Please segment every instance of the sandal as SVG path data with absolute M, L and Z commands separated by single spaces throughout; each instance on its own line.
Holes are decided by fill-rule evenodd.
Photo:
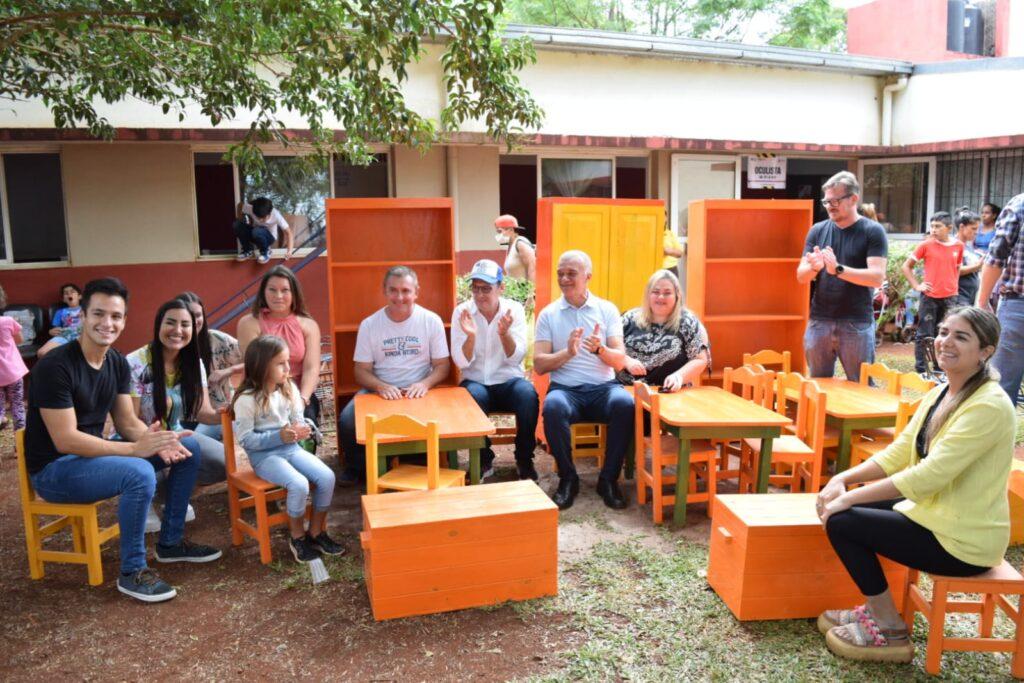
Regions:
M 909 633 L 906 628 L 894 629 L 882 629 L 866 610 L 851 610 L 857 614 L 857 620 L 848 624 L 833 627 L 826 635 L 826 644 L 833 653 L 844 658 L 860 661 L 881 661 L 903 663 L 912 662 L 914 654 L 914 647 L 909 638 Z
M 826 610 L 818 617 L 817 626 L 820 632 L 824 635 L 833 628 L 837 626 L 843 626 L 857 621 L 861 612 L 865 613 L 870 616 L 867 605 L 859 605 L 852 609 L 844 610 Z

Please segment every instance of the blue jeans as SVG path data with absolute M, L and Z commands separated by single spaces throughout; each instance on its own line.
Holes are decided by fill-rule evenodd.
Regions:
M 467 389 L 483 412 L 513 412 L 516 418 L 515 457 L 517 462 L 527 463 L 532 461 L 536 440 L 535 435 L 539 411 L 539 403 L 536 391 L 531 383 L 522 378 L 515 378 L 501 384 L 487 385 L 469 380 L 465 380 L 459 385 Z M 495 457 L 491 447 L 491 440 L 487 437 L 485 449 L 481 453 L 482 470 L 486 470 Z
M 274 244 L 275 240 L 274 236 L 265 227 L 252 227 L 244 221 L 239 220 L 234 222 L 233 227 L 234 233 L 241 245 L 242 253 L 250 253 L 254 248 L 258 249 L 261 254 L 269 256 L 270 248 Z
M 860 365 L 864 362 L 873 363 L 875 356 L 875 326 L 873 321 L 831 320 L 811 318 L 808 323 L 804 338 L 804 345 L 807 363 L 812 377 L 833 377 L 835 370 L 835 362 L 838 357 L 848 379 L 855 382 L 859 380 Z
M 363 481 L 366 475 L 366 461 L 365 446 L 358 443 L 356 439 L 355 408 L 354 396 L 345 407 L 338 418 L 338 439 L 342 453 L 339 453 L 339 464 L 348 475 Z M 371 393 L 365 389 L 360 389 L 357 394 Z
M 1001 375 L 1000 384 L 1016 406 L 1021 402 L 1020 387 L 1024 373 L 1024 298 L 1008 298 L 1004 297 L 999 305 L 998 316 L 1001 327 L 999 343 L 991 362 Z
M 118 456 L 83 457 L 65 454 L 31 477 L 36 494 L 51 503 L 90 503 L 118 496 L 118 517 L 120 528 L 121 573 L 129 574 L 146 567 L 145 520 L 155 492 L 157 471 L 168 468 L 167 497 L 158 543 L 164 546 L 175 546 L 183 540 L 186 509 L 196 482 L 202 459 L 200 446 L 193 437 L 184 437 L 180 442 L 193 456 L 169 466 L 158 456 L 143 458 Z
M 254 470 L 259 477 L 287 489 L 287 513 L 294 518 L 304 516 L 311 483 L 315 486 L 313 501 L 314 510 L 318 512 L 326 511 L 330 507 L 335 485 L 335 476 L 332 470 L 316 456 L 306 451 L 296 443 L 292 443 L 261 451 L 249 451 L 248 456 Z
M 212 425 L 202 424 L 198 424 L 194 430 L 195 433 L 204 435 L 216 440 L 216 441 L 223 442 L 223 429 L 221 424 Z
M 633 434 L 634 416 L 634 399 L 621 384 L 614 380 L 606 383 L 571 387 L 555 383 L 551 384 L 543 405 L 544 433 L 553 456 L 556 460 L 561 478 L 577 478 L 575 466 L 571 457 L 571 445 L 570 428 L 572 424 L 583 422 L 599 422 L 607 425 L 607 450 L 600 478 L 613 482 L 617 481 Z

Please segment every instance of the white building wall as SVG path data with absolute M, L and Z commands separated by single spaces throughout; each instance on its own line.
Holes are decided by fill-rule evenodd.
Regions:
M 449 161 L 454 171 L 454 186 L 451 192 L 456 204 L 456 228 L 458 236 L 457 250 L 498 250 L 493 237 L 494 232 L 493 223 L 499 212 L 499 149 L 495 146 L 454 146 L 449 149 Z
M 394 164 L 394 188 L 396 197 L 448 197 L 446 175 L 445 152 L 443 146 L 434 146 L 424 154 L 404 146 L 394 145 L 392 149 Z

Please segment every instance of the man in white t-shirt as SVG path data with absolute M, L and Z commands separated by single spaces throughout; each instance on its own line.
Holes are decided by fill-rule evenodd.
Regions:
M 485 259 L 476 262 L 469 275 L 472 297 L 456 307 L 452 317 L 452 357 L 462 376 L 461 386 L 467 389 L 484 412 L 512 412 L 516 416 L 515 457 L 519 479 L 539 479 L 533 461 L 536 427 L 538 419 L 538 397 L 533 385 L 524 378 L 523 359 L 527 350 L 527 329 L 523 305 L 501 296 L 504 291 L 504 271 L 495 261 Z M 481 454 L 481 480 L 493 473 L 494 453 L 489 438 Z
M 240 251 L 236 259 L 240 261 L 253 257 L 263 264 L 268 262 L 271 249 L 278 239 L 279 232 L 284 234 L 287 246 L 285 260 L 289 259 L 293 252 L 293 235 L 289 225 L 282 215 L 273 205 L 272 201 L 264 196 L 253 200 L 251 204 L 243 203 L 238 205 L 233 230 L 240 243 Z
M 443 323 L 438 315 L 417 305 L 419 287 L 416 272 L 405 266 L 394 266 L 387 271 L 384 280 L 384 293 L 387 305 L 362 321 L 359 327 L 353 361 L 356 382 L 362 387 L 360 393 L 376 392 L 385 399 L 420 398 L 426 395 L 429 389 L 446 378 L 450 369 L 450 361 Z M 365 448 L 356 442 L 355 403 L 353 398 L 339 416 L 339 438 L 345 457 L 341 481 L 365 481 Z
M 546 306 L 537 319 L 534 355 L 534 372 L 551 375 L 551 383 L 543 405 L 544 434 L 558 466 L 560 481 L 553 499 L 560 510 L 571 507 L 579 490 L 579 479 L 571 455 L 571 425 L 581 422 L 599 422 L 607 425 L 607 447 L 605 460 L 597 484 L 597 492 L 611 509 L 622 509 L 628 506 L 617 482 L 633 432 L 634 416 L 634 399 L 615 378 L 616 371 L 623 367 L 625 355 L 621 317 L 615 305 L 594 295 L 588 287 L 592 274 L 592 261 L 583 251 L 571 250 L 562 254 L 557 265 L 557 280 L 563 296 Z

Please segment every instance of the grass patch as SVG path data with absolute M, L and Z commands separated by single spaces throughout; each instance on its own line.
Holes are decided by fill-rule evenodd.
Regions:
M 591 526 L 599 530 L 609 532 L 613 531 L 613 528 L 604 515 L 597 512 L 591 511 L 589 512 L 576 514 L 563 512 L 559 516 L 559 525 L 582 524 Z
M 563 576 L 557 599 L 537 602 L 536 611 L 562 612 L 570 616 L 568 627 L 583 633 L 585 639 L 578 649 L 562 654 L 563 669 L 531 680 L 540 681 L 611 680 L 652 681 L 687 680 L 735 681 L 882 681 L 931 680 L 923 671 L 925 629 L 919 620 L 914 640 L 919 649 L 913 666 L 856 663 L 838 659 L 827 650 L 812 620 L 795 620 L 739 623 L 701 577 L 708 560 L 706 547 L 681 539 L 672 553 L 646 548 L 635 542 L 606 542 L 596 545 L 589 556 L 571 565 Z M 943 657 L 943 674 L 956 680 L 1007 680 L 1011 661 L 1008 654 L 951 653 Z M 955 615 L 949 619 L 948 634 L 973 634 L 973 616 Z M 1005 636 L 1011 631 L 1008 619 L 998 617 L 996 634 Z M 1023 549 L 1015 548 L 1007 555 L 1018 567 L 1024 558 Z

